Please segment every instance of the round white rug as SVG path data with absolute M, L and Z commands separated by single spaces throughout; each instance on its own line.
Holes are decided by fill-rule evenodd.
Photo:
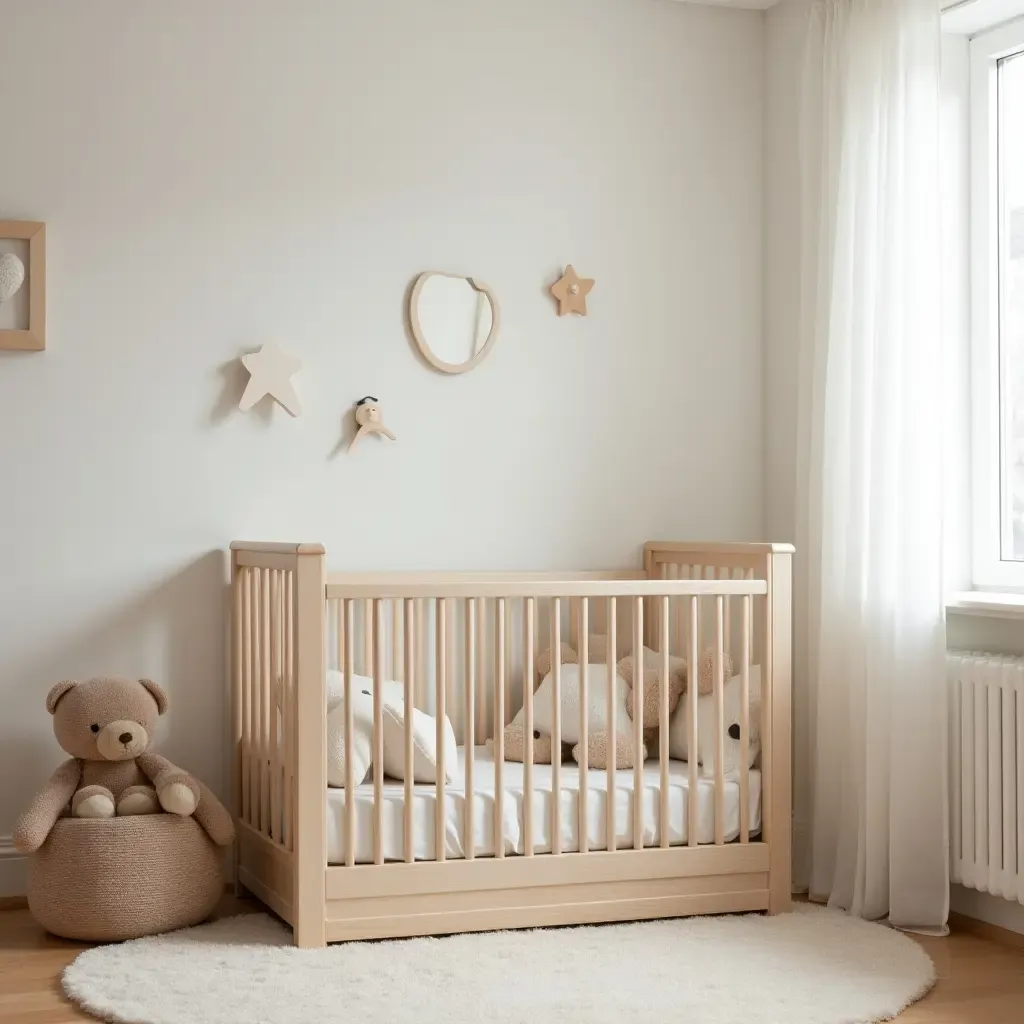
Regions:
M 821 908 L 799 904 L 793 913 L 774 917 L 754 915 L 680 919 L 634 924 L 476 934 L 388 942 L 339 944 L 313 952 L 291 947 L 291 932 L 264 914 L 243 915 L 175 933 L 95 948 L 81 954 L 63 973 L 63 988 L 81 1007 L 108 1020 L 136 1024 L 354 1024 L 458 1024 L 480 1020 L 492 1024 L 619 1024 L 628 1019 L 653 1024 L 852 1024 L 889 1019 L 928 991 L 936 979 L 933 963 L 918 944 L 894 930 Z

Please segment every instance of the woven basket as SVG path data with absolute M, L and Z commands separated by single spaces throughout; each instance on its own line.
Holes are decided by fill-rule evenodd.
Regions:
M 119 941 L 197 924 L 210 915 L 224 891 L 223 854 L 194 819 L 164 813 L 107 819 L 59 818 L 43 846 L 28 859 L 28 903 L 33 916 L 48 932 L 67 938 L 94 941 Z

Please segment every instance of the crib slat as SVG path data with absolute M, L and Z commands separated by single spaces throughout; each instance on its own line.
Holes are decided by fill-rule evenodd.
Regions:
M 427 663 L 427 634 L 425 624 L 426 618 L 425 605 L 426 599 L 422 598 L 413 599 L 415 612 L 415 635 L 416 641 L 415 664 L 423 671 L 419 673 L 415 693 L 416 708 L 427 709 L 430 705 L 430 696 L 428 690 L 431 666 Z
M 344 602 L 344 708 L 345 726 L 344 730 L 345 760 L 345 789 L 346 841 L 345 862 L 347 866 L 355 865 L 356 835 L 354 758 L 354 712 L 352 696 L 354 689 L 353 677 L 355 673 L 355 627 L 355 602 L 347 598 Z
M 253 647 L 255 640 L 252 627 L 252 601 L 251 597 L 253 568 L 243 567 L 239 569 L 241 582 L 242 608 L 242 724 L 241 776 L 242 782 L 240 808 L 241 820 L 246 823 L 250 822 L 251 788 L 252 697 L 253 675 Z
M 385 651 L 384 644 L 384 609 L 382 599 L 373 599 L 373 726 L 373 751 L 372 762 L 374 802 L 373 823 L 374 864 L 383 864 L 383 694 Z
M 282 726 L 285 738 L 285 789 L 284 798 L 285 842 L 289 852 L 294 851 L 294 781 L 296 760 L 295 755 L 296 746 L 294 732 L 295 719 L 294 710 L 294 643 L 295 629 L 294 594 L 295 576 L 293 570 L 287 570 L 285 574 L 286 583 L 285 594 L 285 658 L 283 716 Z
M 232 812 L 241 819 L 243 779 L 244 741 L 243 698 L 245 678 L 244 673 L 244 624 L 242 618 L 243 611 L 244 571 L 233 557 L 232 562 L 232 799 Z
M 256 669 L 253 681 L 253 730 L 255 734 L 253 745 L 256 756 L 256 762 L 253 766 L 253 826 L 262 833 L 267 818 L 263 811 L 263 676 L 266 669 L 266 644 L 263 638 L 263 569 L 257 568 L 254 576 L 255 592 L 253 602 L 256 614 Z
M 731 658 L 732 654 L 731 631 L 731 618 L 730 597 L 726 595 L 723 599 L 724 631 L 724 652 L 727 657 Z M 732 575 L 730 568 L 721 567 L 718 574 L 720 579 L 725 580 L 731 579 Z
M 412 723 L 415 704 L 415 640 L 416 636 L 414 624 L 415 615 L 414 600 L 404 598 L 401 602 L 403 610 L 404 628 L 403 642 L 404 650 L 404 669 L 403 674 L 405 711 L 404 732 L 404 760 L 405 766 L 404 819 L 405 859 L 408 864 L 414 862 L 414 824 L 413 809 L 414 787 L 414 773 L 412 769 L 414 764 Z
M 525 737 L 524 786 L 524 856 L 534 856 L 533 806 L 533 775 L 534 741 L 533 702 L 534 659 L 534 598 L 526 598 L 524 613 L 525 646 L 524 681 L 524 721 Z
M 634 598 L 634 643 L 633 732 L 634 761 L 633 810 L 633 845 L 635 850 L 643 850 L 644 840 L 644 784 L 643 734 L 644 660 L 644 598 Z
M 476 713 L 475 742 L 481 744 L 487 741 L 488 735 L 487 714 L 486 659 L 486 616 L 487 598 L 477 598 L 476 654 L 477 663 L 476 672 Z
M 551 815 L 552 854 L 561 855 L 561 820 L 560 813 L 561 791 L 561 599 L 556 597 L 551 600 L 551 623 L 553 660 L 552 669 L 553 696 L 552 721 L 552 782 Z
M 454 718 L 458 706 L 456 700 L 457 671 L 456 667 L 458 663 L 455 647 L 455 635 L 458 624 L 458 607 L 454 598 L 445 599 L 446 606 L 447 626 L 445 637 L 447 674 L 446 683 L 446 705 L 451 708 Z
M 250 782 L 249 823 L 254 829 L 259 830 L 260 824 L 259 818 L 260 796 L 259 782 L 260 766 L 260 740 L 261 736 L 260 719 L 262 659 L 262 641 L 260 619 L 261 600 L 260 595 L 259 567 L 253 567 L 250 571 L 250 605 L 252 648 L 252 658 L 250 688 L 251 711 L 250 734 Z
M 512 700 L 512 687 L 510 681 L 512 677 L 512 604 L 502 601 L 505 606 L 504 628 L 505 638 L 505 660 L 504 669 L 506 685 L 505 690 L 505 702 L 503 712 L 503 727 L 511 722 L 512 718 L 511 704 Z
M 476 654 L 476 598 L 467 598 L 464 609 L 465 643 L 464 713 L 465 785 L 464 816 L 464 859 L 473 861 L 475 854 L 474 806 L 475 726 Z
M 494 741 L 495 759 L 495 797 L 494 842 L 495 856 L 502 859 L 505 855 L 504 844 L 503 772 L 504 754 L 504 715 L 506 680 L 505 676 L 506 636 L 506 607 L 504 598 L 497 598 L 495 604 L 495 682 L 494 705 L 495 727 Z
M 579 772 L 580 782 L 578 799 L 579 809 L 579 853 L 587 853 L 589 849 L 588 824 L 589 715 L 588 676 L 589 654 L 589 614 L 588 599 L 585 597 L 578 600 L 578 642 L 580 673 Z
M 742 629 L 741 652 L 742 661 L 741 670 L 740 723 L 740 843 L 744 844 L 749 842 L 749 730 L 750 726 L 749 711 L 750 626 L 751 604 L 751 596 L 745 595 L 742 600 Z
M 372 664 L 373 654 L 373 624 L 372 599 L 365 599 L 363 603 L 364 644 L 363 649 L 362 670 L 361 675 L 372 676 L 373 672 Z
M 336 632 L 336 658 L 335 665 L 339 671 L 344 671 L 344 606 L 342 598 L 330 602 L 335 608 Z
M 269 793 L 270 808 L 269 821 L 269 835 L 275 841 L 280 843 L 281 837 L 280 807 L 279 802 L 280 785 L 279 772 L 280 767 L 278 742 L 279 728 L 278 722 L 280 703 L 281 668 L 280 631 L 280 615 L 279 604 L 281 592 L 280 579 L 282 570 L 271 569 L 270 574 L 270 626 L 271 648 L 270 669 L 272 674 L 271 691 L 271 699 L 269 707 L 269 758 L 271 767 Z
M 253 588 L 253 628 L 255 644 L 254 654 L 253 689 L 253 741 L 252 745 L 253 759 L 251 774 L 252 792 L 250 809 L 252 826 L 262 832 L 262 810 L 261 787 L 262 765 L 262 679 L 265 651 L 262 635 L 262 621 L 261 570 L 257 567 L 253 572 L 252 580 Z
M 716 597 L 715 650 L 715 669 L 714 674 L 715 704 L 715 845 L 724 845 L 724 766 L 723 762 L 725 721 L 724 710 L 724 645 L 723 598 L 720 594 Z
M 669 845 L 669 707 L 670 637 L 670 600 L 667 596 L 661 598 L 661 625 L 660 632 L 662 652 L 659 730 L 660 802 L 660 846 L 666 849 Z
M 402 653 L 402 644 L 403 638 L 401 626 L 402 620 L 402 612 L 401 608 L 403 599 L 395 598 L 391 601 L 392 617 L 392 653 L 391 672 L 389 679 L 399 681 L 404 680 Z
M 689 710 L 688 725 L 689 729 L 688 746 L 688 819 L 687 828 L 688 846 L 692 847 L 698 845 L 698 824 L 699 786 L 697 769 L 698 763 L 699 628 L 699 597 L 694 596 L 690 598 L 688 680 L 687 698 Z
M 613 852 L 616 848 L 616 809 L 617 747 L 616 720 L 617 700 L 616 689 L 617 668 L 616 645 L 617 634 L 616 597 L 608 597 L 607 624 L 607 716 L 608 721 L 606 763 L 606 849 Z
M 448 669 L 446 640 L 447 634 L 447 612 L 445 599 L 436 599 L 435 604 L 436 632 L 435 641 L 436 672 L 435 679 L 436 745 L 437 750 L 435 820 L 435 861 L 444 863 L 446 852 L 445 840 L 446 834 L 445 797 L 446 757 L 444 724 L 446 712 L 446 682 Z
M 271 834 L 271 780 L 270 761 L 271 677 L 273 658 L 271 619 L 271 591 L 272 569 L 263 569 L 261 574 L 262 625 L 263 645 L 261 654 L 262 674 L 261 734 L 261 799 L 260 804 L 261 832 L 269 838 Z
M 698 652 L 703 649 L 703 605 L 698 601 L 697 614 L 697 626 L 696 626 L 698 642 Z M 703 580 L 705 576 L 704 566 L 691 566 L 691 579 L 698 580 Z
M 752 598 L 748 603 L 748 616 L 751 651 L 751 656 L 750 661 L 753 663 L 758 660 L 758 652 L 756 626 L 753 609 L 754 609 Z M 747 569 L 743 575 L 747 580 L 753 580 L 754 576 L 753 569 Z

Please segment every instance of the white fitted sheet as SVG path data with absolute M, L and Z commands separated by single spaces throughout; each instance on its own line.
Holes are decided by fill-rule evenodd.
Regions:
M 476 857 L 494 856 L 494 758 L 489 747 L 475 747 L 473 809 L 473 849 Z M 523 764 L 506 761 L 503 766 L 503 836 L 506 855 L 525 853 Z M 457 780 L 445 786 L 446 858 L 464 858 L 467 841 L 465 815 L 466 799 L 464 781 L 465 748 L 460 747 Z M 533 766 L 533 847 L 535 854 L 552 851 L 552 770 L 550 765 Z M 385 779 L 383 790 L 383 851 L 385 860 L 404 860 L 404 783 Z M 559 805 L 562 851 L 571 852 L 579 850 L 579 768 L 572 762 L 561 765 Z M 432 783 L 414 786 L 413 811 L 415 860 L 435 859 L 435 823 L 436 789 Z M 687 762 L 672 760 L 669 766 L 669 845 L 687 844 L 689 789 Z M 606 850 L 607 783 L 605 770 L 588 770 L 587 833 L 590 850 Z M 643 846 L 660 846 L 660 769 L 657 759 L 647 760 L 643 774 Z M 634 775 L 632 769 L 617 771 L 614 785 L 616 847 L 633 847 Z M 373 863 L 373 782 L 355 788 L 356 863 Z M 344 863 L 346 790 L 327 789 L 326 816 L 328 864 Z M 715 826 L 714 779 L 698 780 L 698 843 L 714 843 Z M 727 842 L 739 837 L 739 780 L 727 779 L 724 789 L 724 834 Z M 750 831 L 760 830 L 761 776 L 757 769 L 749 770 Z

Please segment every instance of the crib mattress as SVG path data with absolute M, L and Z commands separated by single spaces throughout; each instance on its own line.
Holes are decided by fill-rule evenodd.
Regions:
M 447 859 L 462 859 L 471 840 L 475 857 L 494 856 L 494 753 L 485 746 L 475 748 L 472 838 L 466 832 L 464 771 L 465 749 L 460 747 L 457 780 L 445 787 L 445 849 Z M 502 832 L 506 856 L 525 853 L 523 764 L 505 762 L 503 769 L 503 813 Z M 383 853 L 386 861 L 404 861 L 405 824 L 403 783 L 386 779 L 383 788 Z M 552 808 L 554 800 L 551 765 L 533 766 L 533 852 L 544 853 L 552 850 Z M 558 801 L 562 851 L 579 851 L 579 768 L 572 762 L 562 764 Z M 420 784 L 413 787 L 414 855 L 416 860 L 435 860 L 435 824 L 436 790 L 433 784 Z M 683 845 L 688 842 L 689 770 L 686 762 L 672 760 L 669 773 L 669 845 Z M 587 837 L 590 850 L 607 850 L 607 784 L 605 771 L 589 769 L 587 780 Z M 655 758 L 644 765 L 642 794 L 643 845 L 656 847 L 661 843 L 659 763 Z M 634 771 L 622 770 L 615 773 L 614 788 L 616 847 L 633 847 Z M 356 863 L 373 863 L 373 787 L 371 781 L 355 788 Z M 344 863 L 346 790 L 327 789 L 326 816 L 328 864 Z M 714 779 L 698 780 L 698 843 L 713 843 L 715 831 Z M 740 824 L 740 788 L 738 779 L 727 779 L 724 790 L 724 834 L 727 842 L 738 837 Z M 749 819 L 751 834 L 760 830 L 761 776 L 757 769 L 749 770 Z

